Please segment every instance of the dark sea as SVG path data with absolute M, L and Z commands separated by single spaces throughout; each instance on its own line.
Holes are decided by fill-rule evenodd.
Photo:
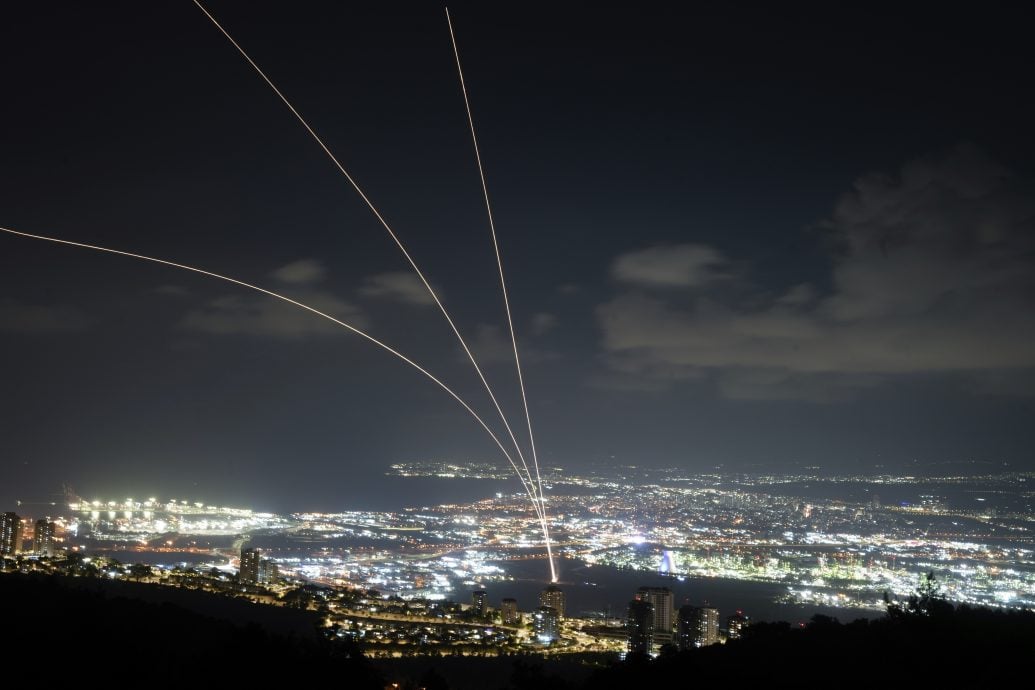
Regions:
M 349 483 L 340 487 L 337 498 L 321 500 L 318 505 L 281 505 L 256 508 L 283 513 L 309 511 L 332 512 L 360 510 L 385 511 L 401 511 L 405 509 L 456 503 L 466 503 L 492 497 L 499 493 L 507 494 L 521 492 L 521 484 L 515 479 L 461 479 L 453 478 L 388 476 L 381 472 L 371 472 L 350 477 Z
M 740 609 L 754 620 L 783 620 L 791 622 L 804 622 L 817 613 L 834 616 L 843 621 L 882 616 L 882 612 L 860 609 L 792 605 L 775 603 L 775 599 L 787 591 L 784 585 L 714 578 L 673 578 L 646 571 L 638 571 L 597 565 L 589 566 L 579 561 L 558 560 L 559 587 L 565 592 L 567 614 L 575 616 L 590 614 L 624 618 L 629 603 L 640 586 L 668 587 L 673 591 L 675 608 L 687 604 L 719 608 L 723 619 Z M 490 604 L 497 607 L 502 598 L 511 597 L 517 599 L 519 610 L 530 610 L 536 608 L 539 592 L 549 584 L 549 570 L 546 560 L 497 562 L 515 580 L 506 582 L 489 583 L 483 587 L 469 587 L 454 596 L 460 601 L 470 601 L 471 590 L 482 588 L 488 591 Z

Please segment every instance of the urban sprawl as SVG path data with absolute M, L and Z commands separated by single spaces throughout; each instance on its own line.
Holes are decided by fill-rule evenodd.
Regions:
M 669 586 L 632 587 L 621 611 L 571 610 L 564 581 L 544 586 L 525 602 L 514 596 L 514 570 L 526 560 L 548 572 L 538 517 L 521 494 L 502 493 L 469 503 L 417 507 L 397 512 L 363 511 L 280 515 L 179 500 L 91 500 L 72 495 L 61 505 L 23 505 L 0 515 L 0 548 L 4 571 L 99 577 L 205 590 L 261 603 L 317 610 L 328 635 L 360 641 L 371 655 L 605 652 L 658 653 L 665 644 L 681 648 L 710 645 L 736 638 L 751 621 L 748 611 L 723 611 L 702 601 L 680 605 Z M 780 603 L 876 612 L 914 592 L 922 575 L 934 574 L 942 596 L 954 602 L 1018 609 L 1035 609 L 1035 565 L 1030 502 L 1034 475 L 1020 473 L 957 477 L 762 475 L 686 475 L 680 471 L 624 467 L 579 474 L 552 470 L 543 475 L 553 551 L 559 561 L 590 569 L 661 574 L 681 581 L 705 578 L 775 584 Z M 401 479 L 507 479 L 497 467 L 477 463 L 418 462 L 392 466 L 391 474 Z M 882 496 L 910 495 L 910 500 L 881 500 Z

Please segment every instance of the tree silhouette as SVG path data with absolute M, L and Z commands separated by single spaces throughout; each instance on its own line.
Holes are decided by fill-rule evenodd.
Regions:
M 151 566 L 145 564 L 137 563 L 130 566 L 129 570 L 132 577 L 138 582 L 142 579 L 154 575 Z
M 893 618 L 914 617 L 941 617 L 952 613 L 954 608 L 941 593 L 941 588 L 932 570 L 925 574 L 921 574 L 918 585 L 915 592 L 911 594 L 905 604 L 891 600 L 888 592 L 884 592 L 884 599 L 889 617 Z

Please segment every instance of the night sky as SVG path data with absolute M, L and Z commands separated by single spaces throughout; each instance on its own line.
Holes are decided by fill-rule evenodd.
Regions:
M 492 196 L 542 461 L 576 469 L 604 462 L 751 471 L 821 465 L 824 472 L 894 472 L 1035 470 L 1035 148 L 1030 25 L 1006 6 L 910 13 L 864 5 L 803 9 L 734 7 L 677 13 L 665 5 L 555 7 L 461 2 L 451 6 Z M 349 508 L 366 489 L 362 480 L 395 462 L 430 459 L 505 461 L 483 431 L 439 388 L 362 339 L 273 300 L 208 278 L 128 259 L 0 234 L 0 501 L 39 500 L 68 483 L 88 497 L 177 496 L 274 508 Z M 192 2 L 42 4 L 4 8 L 0 21 L 3 99 L 0 117 L 0 226 L 184 262 L 262 285 L 332 312 L 421 361 L 490 418 L 490 405 L 443 320 L 376 219 L 291 114 Z M 385 215 L 440 292 L 519 427 L 523 424 L 488 227 L 443 8 L 440 4 L 211 2 L 208 7 L 305 115 Z

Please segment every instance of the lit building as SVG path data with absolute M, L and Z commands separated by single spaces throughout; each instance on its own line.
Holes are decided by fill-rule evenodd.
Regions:
M 33 551 L 35 555 L 46 557 L 53 556 L 56 551 L 54 538 L 56 529 L 55 523 L 51 522 L 46 518 L 41 518 L 35 522 L 33 537 Z
M 647 600 L 638 598 L 630 602 L 628 610 L 627 623 L 627 653 L 650 654 L 653 645 L 654 633 L 654 606 Z
M 536 640 L 542 644 L 548 644 L 558 639 L 559 621 L 559 615 L 557 610 L 552 607 L 546 606 L 540 606 L 533 615 L 533 630 Z
M 255 548 L 242 549 L 240 560 L 240 578 L 242 582 L 260 583 L 261 555 L 261 549 Z
M 676 645 L 681 650 L 686 650 L 696 647 L 698 620 L 697 607 L 690 605 L 683 605 L 678 611 L 677 620 Z
M 279 578 L 279 568 L 277 564 L 268 559 L 262 557 L 262 550 L 258 548 L 242 549 L 240 561 L 240 579 L 244 582 L 259 584 L 267 584 L 276 582 Z
M 653 606 L 653 641 L 654 651 L 658 650 L 661 646 L 672 641 L 673 621 L 673 593 L 668 587 L 640 587 L 636 595 L 636 599 L 647 601 Z
M 564 618 L 565 614 L 565 597 L 563 591 L 556 586 L 550 585 L 541 591 L 539 601 L 541 607 L 549 607 L 554 609 L 560 618 Z
M 6 512 L 0 515 L 0 555 L 8 555 L 13 556 L 17 554 L 21 551 L 22 538 L 22 522 L 18 515 L 13 512 Z
M 476 615 L 483 618 L 486 616 L 488 607 L 487 596 L 487 591 L 480 589 L 472 592 L 472 607 Z
M 707 646 L 719 643 L 719 619 L 720 613 L 718 609 L 706 607 L 700 609 L 699 628 L 699 646 Z
M 501 622 L 505 625 L 519 625 L 521 619 L 518 611 L 516 599 L 510 598 L 504 598 L 501 603 Z
M 268 559 L 260 558 L 258 578 L 258 583 L 266 584 L 275 583 L 279 578 L 279 566 L 274 562 Z
M 718 626 L 719 618 L 719 610 L 712 608 L 702 608 L 688 605 L 680 608 L 678 614 L 678 624 L 677 643 L 680 649 L 708 646 L 719 642 Z
M 744 629 L 750 625 L 750 619 L 742 613 L 739 609 L 735 614 L 727 617 L 727 640 L 733 640 L 741 637 Z

